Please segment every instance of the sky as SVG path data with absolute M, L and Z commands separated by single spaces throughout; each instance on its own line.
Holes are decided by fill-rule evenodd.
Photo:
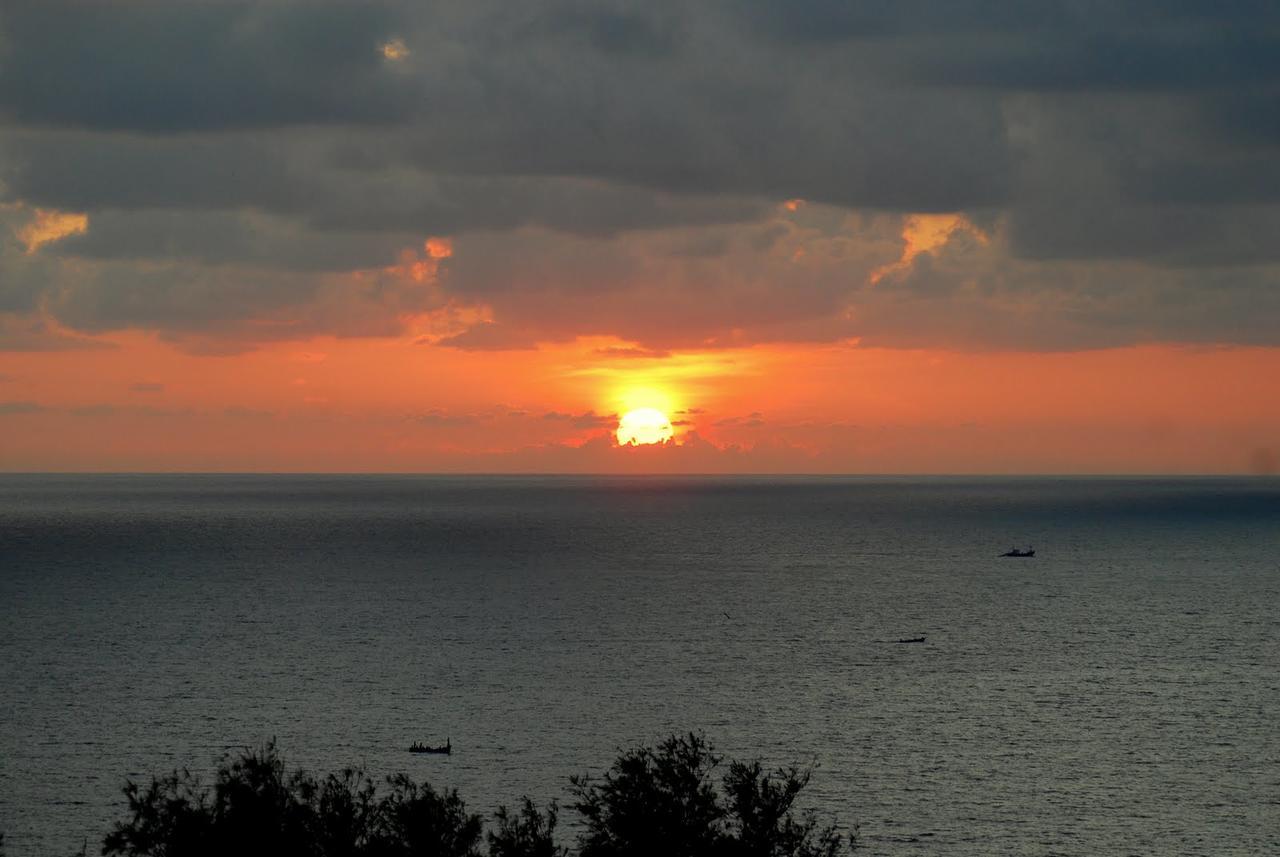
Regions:
M 0 470 L 753 473 L 1273 473 L 1280 469 L 1280 6 L 1269 2 L 1026 3 L 1021 0 L 717 0 L 632 4 L 567 0 L 259 0 L 7 0 L 0 8 Z M 619 444 L 618 419 L 639 407 L 662 411 L 674 434 L 657 445 Z

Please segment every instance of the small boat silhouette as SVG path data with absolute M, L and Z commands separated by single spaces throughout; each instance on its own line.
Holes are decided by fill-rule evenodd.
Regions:
M 1035 557 L 1035 549 L 1030 547 L 1025 550 L 1021 550 L 1014 548 L 1000 555 L 1000 557 L 1021 558 L 1031 558 Z
M 924 635 L 919 637 L 898 639 L 896 642 L 905 644 L 912 643 L 921 643 L 925 642 L 926 638 Z
M 422 744 L 418 742 L 413 743 L 409 749 L 409 753 L 451 755 L 451 742 L 448 738 L 445 745 L 435 746 L 435 747 Z

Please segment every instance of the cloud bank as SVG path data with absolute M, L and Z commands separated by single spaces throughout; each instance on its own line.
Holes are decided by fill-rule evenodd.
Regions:
M 146 329 L 195 348 L 243 348 L 278 338 L 414 335 L 445 348 L 503 349 L 590 335 L 617 335 L 644 352 L 790 341 L 860 341 L 895 347 L 1079 349 L 1144 342 L 1280 344 L 1280 11 L 1274 4 L 937 2 L 653 2 L 636 9 L 568 0 L 415 2 L 12 0 L 0 15 L 0 349 L 52 348 L 116 329 Z M 923 250 L 910 252 L 919 215 L 947 215 L 964 224 Z M 416 277 L 431 236 L 451 239 L 453 252 Z

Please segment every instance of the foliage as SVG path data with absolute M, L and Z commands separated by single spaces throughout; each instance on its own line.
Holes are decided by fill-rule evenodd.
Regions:
M 552 801 L 545 814 L 539 811 L 530 799 L 525 797 L 518 813 L 510 814 L 505 806 L 499 808 L 495 814 L 496 830 L 488 833 L 489 857 L 567 857 L 567 849 L 556 845 L 554 839 L 554 832 L 558 818 L 558 806 Z
M 721 760 L 699 736 L 671 737 L 655 748 L 643 747 L 624 752 L 599 784 L 582 777 L 571 780 L 577 800 L 574 808 L 583 816 L 587 829 L 580 839 L 582 857 L 624 857 L 665 853 L 674 857 L 710 854 L 722 835 L 721 824 L 724 814 L 714 787 L 712 772 Z
M 747 763 L 733 762 L 723 781 L 728 798 L 728 813 L 731 820 L 729 853 L 738 857 L 832 857 L 842 850 L 843 838 L 832 824 L 821 828 L 812 810 L 795 817 L 793 810 L 795 800 L 808 783 L 812 773 L 792 767 L 766 775 L 758 762 Z M 856 836 L 856 826 L 850 844 Z
M 655 748 L 643 747 L 624 752 L 598 784 L 586 778 L 574 778 L 575 808 L 584 818 L 586 829 L 579 839 L 581 857 L 642 857 L 659 853 L 673 857 L 833 857 L 845 847 L 844 838 L 831 826 L 820 828 L 812 812 L 795 816 L 792 805 L 809 780 L 810 773 L 793 767 L 766 774 L 758 763 L 732 762 L 721 782 L 723 794 L 716 787 L 714 772 L 723 761 L 700 734 L 671 737 Z
M 455 791 L 440 792 L 402 776 L 389 779 L 389 792 L 379 799 L 375 785 L 360 771 L 348 769 L 320 780 L 300 771 L 288 773 L 273 743 L 221 764 L 212 793 L 186 770 L 155 780 L 145 789 L 131 782 L 124 788 L 131 818 L 118 824 L 104 841 L 103 854 L 127 857 L 210 857 L 234 854 L 270 854 L 285 857 L 395 857 L 414 854 L 447 857 L 477 857 L 482 825 L 481 816 L 468 814 Z
M 403 775 L 387 778 L 384 792 L 361 771 L 350 769 L 318 778 L 301 771 L 289 772 L 273 743 L 223 760 L 211 788 L 185 770 L 153 780 L 148 786 L 125 785 L 128 814 L 104 839 L 102 854 L 124 857 L 215 857 L 268 854 L 284 857 L 516 857 L 569 857 L 570 851 L 555 840 L 559 809 L 554 802 L 543 811 L 526 797 L 515 812 L 500 807 L 486 833 L 481 816 L 469 813 L 455 790 L 440 791 Z M 811 813 L 795 814 L 792 805 L 809 780 L 809 772 L 792 768 L 766 774 L 758 763 L 731 763 L 719 781 L 714 777 L 722 762 L 702 736 L 690 735 L 623 752 L 599 782 L 584 778 L 571 779 L 575 809 L 584 821 L 577 842 L 578 857 L 694 857 L 833 857 L 847 845 L 833 828 L 819 826 Z
M 391 793 L 380 803 L 377 829 L 366 853 L 380 857 L 396 857 L 414 855 L 430 855 L 434 857 L 480 857 L 478 846 L 482 831 L 481 816 L 467 813 L 463 803 L 455 791 L 437 792 L 428 784 L 419 785 L 406 776 L 399 775 L 390 779 Z

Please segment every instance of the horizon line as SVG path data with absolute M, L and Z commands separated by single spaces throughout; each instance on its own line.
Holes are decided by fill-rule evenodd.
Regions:
M 12 470 L 0 469 L 0 476 L 308 476 L 475 478 L 549 477 L 570 478 L 613 478 L 624 477 L 647 478 L 772 478 L 891 479 L 922 478 L 950 479 L 973 478 L 1044 479 L 1157 479 L 1216 478 L 1271 479 L 1280 478 L 1280 473 L 1259 473 L 1206 471 L 1184 472 L 1173 471 L 1147 472 L 1094 471 L 1086 472 L 994 472 L 964 471 L 942 472 L 838 472 L 792 471 L 685 472 L 665 471 L 642 473 L 623 471 L 438 471 L 344 470 Z

